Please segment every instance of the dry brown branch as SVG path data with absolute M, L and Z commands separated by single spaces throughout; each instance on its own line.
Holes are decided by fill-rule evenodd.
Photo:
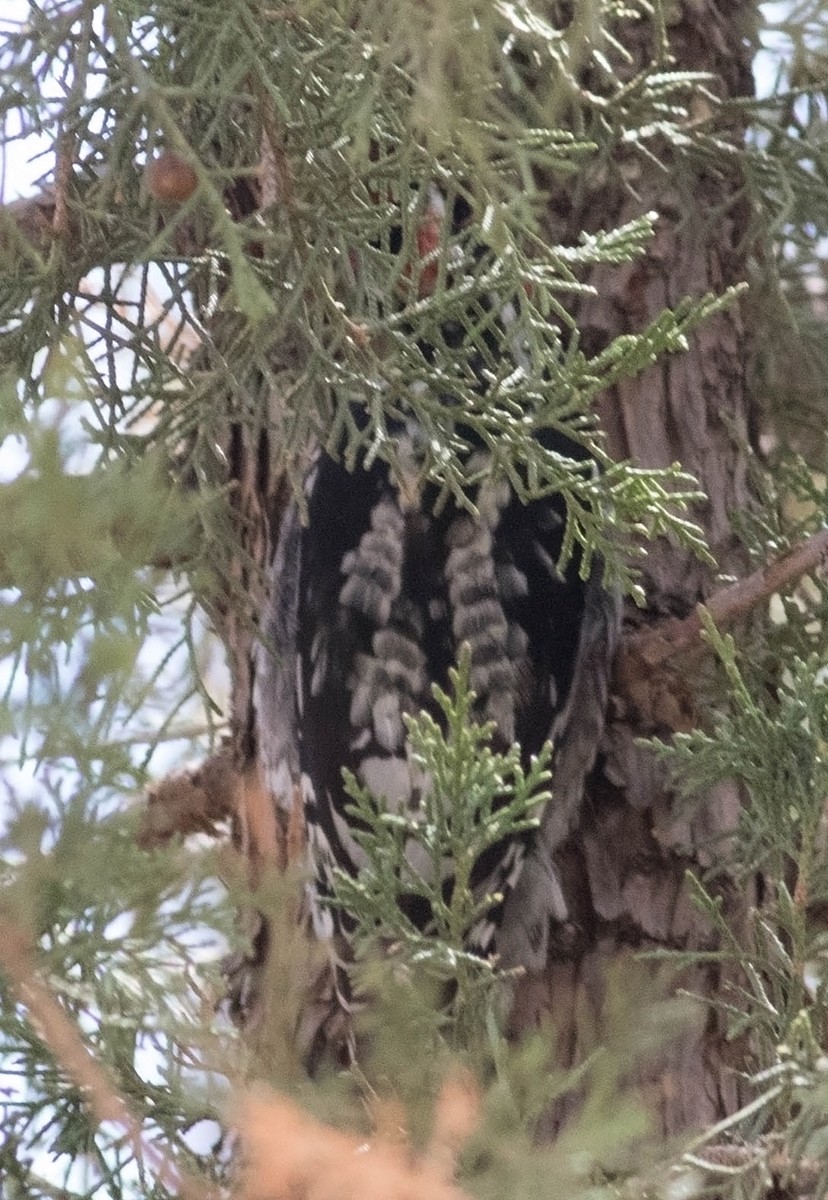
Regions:
M 212 1200 L 214 1192 L 200 1181 L 183 1173 L 167 1152 L 144 1136 L 140 1124 L 117 1091 L 104 1068 L 94 1058 L 83 1042 L 77 1029 L 54 997 L 37 976 L 28 941 L 5 916 L 0 924 L 0 962 L 20 1003 L 26 1008 L 32 1023 L 60 1066 L 84 1095 L 89 1110 L 96 1123 L 112 1122 L 123 1130 L 124 1138 L 140 1163 L 144 1164 L 173 1195 L 179 1195 L 186 1200 Z
M 683 655 L 700 651 L 703 645 L 701 612 L 703 606 L 719 628 L 726 628 L 777 593 L 785 590 L 807 573 L 819 567 L 828 555 L 828 530 L 821 530 L 782 557 L 715 593 L 683 619 L 671 618 L 626 634 L 621 643 L 615 662 L 613 691 L 620 714 L 633 718 L 640 731 L 687 731 L 698 724 L 697 701 L 693 675 L 680 660 Z
M 74 157 L 74 138 L 71 133 L 64 131 L 57 140 L 54 197 L 55 202 L 53 220 L 54 233 L 60 237 L 65 237 L 69 231 L 70 223 L 68 198 L 71 182 Z
M 828 530 L 821 530 L 782 557 L 715 593 L 703 604 L 718 627 L 726 627 L 748 614 L 751 610 L 822 564 L 828 555 Z M 700 607 L 684 619 L 673 618 L 624 638 L 624 650 L 639 657 L 651 668 L 699 643 L 702 631 Z

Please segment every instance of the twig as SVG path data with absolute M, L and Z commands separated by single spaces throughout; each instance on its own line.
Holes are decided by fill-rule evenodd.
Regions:
M 770 1176 L 771 1184 L 763 1190 L 763 1195 L 784 1196 L 815 1196 L 825 1173 L 825 1163 L 816 1157 L 792 1157 L 777 1135 L 766 1135 L 753 1142 L 744 1144 L 728 1143 L 702 1144 L 700 1148 L 684 1154 L 683 1161 L 689 1165 L 698 1167 L 712 1175 L 725 1177 L 743 1175 L 750 1171 L 761 1169 Z
M 26 1008 L 33 1024 L 59 1064 L 83 1094 L 90 1112 L 97 1123 L 111 1122 L 120 1126 L 137 1159 L 146 1164 L 169 1191 L 188 1200 L 213 1200 L 214 1192 L 198 1180 L 183 1173 L 175 1162 L 162 1148 L 145 1137 L 139 1123 L 113 1085 L 103 1067 L 94 1059 L 82 1040 L 74 1024 L 37 976 L 33 966 L 28 941 L 4 916 L 0 929 L 0 962 L 19 1000 Z
M 58 138 L 56 152 L 53 227 L 56 236 L 65 237 L 69 232 L 70 226 L 68 196 L 72 175 L 74 147 L 74 139 L 71 134 L 63 132 Z
M 781 558 L 713 594 L 703 604 L 717 626 L 727 626 L 744 616 L 755 607 L 821 564 L 828 556 L 828 529 L 824 529 L 810 537 Z M 651 669 L 698 644 L 702 633 L 700 606 L 684 619 L 672 618 L 625 637 L 622 652 L 639 658 Z

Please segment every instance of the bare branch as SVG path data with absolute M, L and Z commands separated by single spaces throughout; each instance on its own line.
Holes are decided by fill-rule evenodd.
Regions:
M 779 559 L 713 594 L 703 604 L 717 626 L 726 628 L 776 593 L 784 590 L 806 573 L 819 567 L 828 556 L 828 530 L 821 530 Z M 671 618 L 625 638 L 622 652 L 640 659 L 651 669 L 671 658 L 697 646 L 701 639 L 702 625 L 699 607 L 684 619 Z
M 681 659 L 703 649 L 700 605 L 684 619 L 671 618 L 626 634 L 622 640 L 614 665 L 613 692 L 617 715 L 633 720 L 640 732 L 665 731 L 688 731 L 699 725 L 698 696 L 694 674 Z M 819 567 L 828 555 L 828 530 L 822 530 L 777 560 L 715 593 L 706 600 L 704 606 L 718 627 L 726 628 L 778 592 L 783 591 L 807 573 Z

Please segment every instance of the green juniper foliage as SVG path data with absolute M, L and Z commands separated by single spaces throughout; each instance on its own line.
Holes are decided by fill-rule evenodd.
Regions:
M 139 6 L 110 11 L 102 29 L 93 9 L 48 21 L 35 13 L 24 31 L 8 37 L 3 63 L 16 84 L 14 112 L 24 130 L 46 127 L 60 134 L 73 163 L 67 204 L 84 237 L 53 242 L 46 257 L 9 231 L 6 245 L 16 267 L 7 287 L 3 352 L 13 378 L 25 380 L 18 401 L 37 409 L 48 395 L 49 373 L 36 355 L 68 361 L 75 385 L 91 408 L 87 433 L 104 456 L 130 457 L 158 444 L 176 452 L 177 473 L 211 495 L 227 476 L 221 449 L 228 418 L 268 431 L 282 468 L 294 479 L 313 436 L 354 462 L 360 449 L 393 460 L 385 419 L 400 412 L 415 416 L 430 436 L 430 476 L 461 500 L 469 481 L 464 442 L 440 396 L 451 393 L 469 431 L 491 449 L 493 464 L 524 497 L 560 490 L 570 514 L 567 556 L 576 538 L 590 554 L 602 552 L 615 575 L 629 577 L 617 548 L 633 532 L 670 533 L 702 551 L 700 535 L 681 516 L 681 505 L 696 497 L 690 480 L 677 469 L 631 471 L 608 464 L 590 416 L 591 401 L 606 386 L 685 346 L 687 333 L 733 296 L 696 297 L 591 357 L 583 352 L 566 305 L 590 265 L 627 263 L 641 254 L 652 232 L 652 217 L 582 238 L 579 245 L 548 246 L 541 224 L 542 196 L 531 182 L 533 168 L 566 176 L 599 152 L 598 143 L 558 126 L 573 97 L 544 96 L 535 72 L 574 87 L 582 28 L 613 50 L 614 5 L 585 14 L 582 23 L 558 29 L 518 6 L 494 7 L 489 21 L 478 23 L 464 4 L 442 12 L 455 49 L 444 63 L 438 37 L 417 74 L 424 45 L 405 4 L 351 8 L 311 4 L 286 19 L 241 0 L 225 4 Z M 608 75 L 601 95 L 577 94 L 608 146 L 621 139 L 645 151 L 654 105 L 663 111 L 660 134 L 680 124 L 695 78 L 664 73 L 656 22 L 652 71 L 622 86 Z M 493 294 L 519 303 L 519 326 L 532 370 L 494 364 L 484 397 L 465 360 L 434 334 L 450 315 L 467 323 L 476 298 Z M 406 281 L 430 184 L 470 203 L 474 221 L 442 254 L 434 292 L 422 297 Z M 140 164 L 164 146 L 192 163 L 200 186 L 190 199 L 170 213 L 141 184 Z M 582 467 L 544 449 L 533 435 L 542 426 L 559 427 L 586 444 L 609 469 L 596 481 Z M 208 564 L 225 576 L 228 532 L 210 526 L 211 538 L 194 540 L 189 567 Z M 423 123 L 422 108 L 439 78 L 475 115 L 436 105 L 443 118 Z M 48 69 L 72 83 L 61 102 L 42 101 L 37 79 Z M 484 351 L 484 328 L 467 328 L 468 348 Z M 189 367 L 180 360 L 188 331 L 199 343 Z M 540 124 L 527 126 L 519 107 L 531 98 Z M 467 96 L 453 77 L 468 70 L 476 82 Z M 423 361 L 418 336 L 435 344 L 434 361 Z M 104 271 L 100 290 L 84 278 L 93 266 Z M 391 253 L 390 237 L 401 225 L 402 247 Z M 606 127 L 609 106 L 626 121 Z M 365 410 L 365 424 L 353 421 L 354 402 Z M 478 262 L 471 253 L 481 243 L 490 249 Z M 127 352 L 116 370 L 112 355 L 120 346 Z M 613 537 L 601 513 L 612 506 Z
M 387 418 L 412 414 L 430 435 L 429 476 L 463 504 L 471 477 L 462 434 L 437 394 L 454 396 L 465 426 L 490 449 L 493 467 L 525 498 L 559 490 L 568 506 L 566 556 L 581 544 L 584 572 L 598 552 L 613 578 L 635 588 L 635 562 L 621 552 L 633 537 L 667 535 L 703 554 L 702 536 L 686 515 L 697 485 L 677 467 L 647 470 L 609 462 L 591 408 L 602 389 L 685 347 L 688 333 L 734 296 L 692 297 L 595 353 L 584 350 L 568 307 L 593 265 L 623 268 L 645 254 L 654 226 L 650 216 L 561 245 L 547 244 L 543 179 L 577 188 L 600 180 L 620 146 L 632 162 L 733 172 L 757 216 L 754 294 L 772 314 L 755 367 L 772 425 L 783 409 L 798 429 L 824 429 L 822 316 L 812 297 L 823 275 L 825 6 L 793 3 L 785 20 L 795 65 L 761 105 L 720 104 L 714 80 L 678 68 L 668 46 L 675 5 L 655 0 L 587 0 L 574 4 L 314 0 L 268 5 L 246 0 L 127 0 L 117 3 L 29 3 L 22 23 L 4 19 L 0 66 L 7 185 L 32 146 L 44 149 L 45 217 L 0 211 L 0 440 L 6 453 L 0 543 L 0 725 L 5 804 L 0 843 L 0 924 L 29 943 L 40 981 L 62 1004 L 147 1133 L 178 1162 L 220 1178 L 222 1167 L 192 1126 L 219 1113 L 226 1077 L 238 1067 L 233 1031 L 213 1012 L 221 986 L 201 960 L 237 937 L 213 859 L 191 846 L 139 852 L 126 802 L 187 752 L 203 754 L 224 730 L 226 684 L 202 613 L 220 598 L 245 608 L 239 575 L 255 576 L 232 518 L 235 436 L 266 439 L 273 471 L 299 487 L 309 445 L 319 442 L 352 462 L 395 456 Z M 775 868 L 774 903 L 756 916 L 750 947 L 723 943 L 748 970 L 749 987 L 731 1001 L 756 1033 L 759 1106 L 742 1121 L 749 1133 L 773 1120 L 794 1151 L 814 1155 L 825 1127 L 823 987 L 819 925 L 824 735 L 822 584 L 786 604 L 788 623 L 771 631 L 760 658 L 775 686 L 746 686 L 722 642 L 735 699 L 720 728 L 735 740 L 731 754 L 717 733 L 679 744 L 680 767 L 695 784 L 736 772 L 752 786 L 737 846 L 745 869 Z M 648 1035 L 626 1017 L 638 993 L 620 978 L 615 1040 L 574 1075 L 550 1075 L 539 1042 L 512 1054 L 491 1020 L 482 1034 L 490 1070 L 484 1130 L 469 1150 L 468 1185 L 475 1195 L 618 1195 L 598 1166 L 625 1171 L 643 1119 L 619 1097 Z M 393 903 L 401 837 L 417 835 L 436 857 L 464 831 L 476 840 L 529 823 L 546 777 L 543 760 L 524 779 L 514 754 L 493 755 L 483 731 L 462 724 L 468 693 L 461 668 L 443 736 L 423 717 L 411 726 L 412 750 L 448 781 L 431 805 L 470 782 L 459 816 L 404 829 L 354 792 L 375 867 L 343 899 L 458 987 L 449 1038 L 430 1008 L 419 1011 L 437 1046 L 458 1048 L 490 1001 L 492 970 L 461 952 L 462 934 L 485 904 L 457 886 L 428 944 L 407 928 Z M 4 979 L 0 1020 L 2 1127 L 0 1188 L 11 1197 L 160 1197 L 168 1193 L 111 1128 L 94 1126 L 81 1093 Z M 531 370 L 489 362 L 485 398 L 467 362 L 437 336 L 449 316 L 466 322 L 467 349 L 485 351 L 485 328 L 467 324 L 489 294 L 515 301 Z M 469 204 L 470 225 L 442 232 L 435 286 L 422 295 L 410 273 L 430 185 Z M 166 149 L 193 168 L 198 188 L 177 206 L 153 197 L 143 166 Z M 554 1149 L 533 1151 L 532 1124 L 551 1097 L 579 1090 L 582 1114 Z M 603 468 L 598 476 L 542 447 L 533 434 L 548 425 L 585 444 Z M 758 556 L 797 534 L 768 511 L 748 532 Z M 407 1047 L 402 1003 L 378 1040 L 378 1059 Z M 652 51 L 645 69 L 632 71 L 625 34 L 645 28 Z M 731 133 L 734 111 L 756 131 L 747 149 Z M 749 749 L 763 737 L 778 755 L 751 764 Z M 814 435 L 798 447 L 820 464 L 821 441 Z M 352 1112 L 337 1093 L 325 1101 L 338 1117 Z M 653 1023 L 667 1037 L 674 1018 L 659 1009 Z M 495 788 L 512 801 L 491 816 Z M 425 363 L 417 341 L 434 344 L 434 361 Z
M 105 789 L 70 783 L 64 773 L 50 772 L 42 778 L 42 798 L 8 803 L 0 849 L 3 931 L 37 947 L 38 979 L 57 999 L 152 1140 L 172 1148 L 185 1164 L 213 1176 L 217 1168 L 211 1157 L 187 1148 L 191 1129 L 212 1129 L 228 1095 L 226 1075 L 238 1054 L 229 1038 L 220 1060 L 212 1046 L 210 1019 L 221 984 L 215 964 L 215 937 L 234 938 L 230 915 L 218 894 L 212 858 L 175 848 L 150 855 L 137 850 L 135 821 L 104 800 Z M 3 1137 L 0 1141 L 0 1175 L 4 1197 L 115 1195 L 154 1195 L 153 1175 L 123 1138 L 123 1130 L 90 1122 L 87 1096 L 63 1069 L 64 1058 L 16 1000 L 5 979 L 0 990 Z
M 472 868 L 486 849 L 537 826 L 539 808 L 551 798 L 543 786 L 549 781 L 550 746 L 533 761 L 527 774 L 521 766 L 519 746 L 513 745 L 505 755 L 494 752 L 490 745 L 495 723 L 475 724 L 472 715 L 475 696 L 469 685 L 470 651 L 465 646 L 458 668 L 450 670 L 451 696 L 435 685 L 433 695 L 445 719 L 445 732 L 427 711 L 406 720 L 412 764 L 430 783 L 423 797 L 422 811 L 415 814 L 392 812 L 346 771 L 346 789 L 353 801 L 351 812 L 361 825 L 353 835 L 367 855 L 369 866 L 354 877 L 337 870 L 334 903 L 348 912 L 356 923 L 355 945 L 393 943 L 404 962 L 453 987 L 449 1010 L 454 1031 L 461 1044 L 473 1044 L 473 1030 L 482 1028 L 493 1011 L 491 989 L 497 975 L 490 963 L 464 949 L 469 933 L 503 898 L 497 895 L 476 895 L 472 887 Z M 398 901 L 404 896 L 420 896 L 429 903 L 433 917 L 430 928 L 424 933 L 406 916 Z M 405 850 L 411 842 L 424 852 L 427 874 L 408 863 Z M 439 884 L 446 862 L 451 862 L 454 884 L 447 898 Z
M 733 637 L 721 634 L 704 614 L 705 634 L 718 656 L 728 683 L 729 703 L 716 714 L 711 729 L 677 735 L 670 746 L 653 743 L 651 748 L 669 763 L 688 803 L 716 783 L 737 780 L 745 796 L 735 834 L 737 851 L 729 868 L 746 887 L 761 871 L 764 895 L 760 906 L 750 911 L 748 929 L 740 936 L 727 926 L 708 881 L 692 880 L 697 905 L 706 913 L 721 939 L 721 948 L 710 955 L 730 968 L 729 982 L 715 1001 L 727 1015 L 731 1037 L 749 1037 L 754 1067 L 755 1099 L 699 1142 L 733 1134 L 756 1141 L 749 1172 L 755 1188 L 767 1157 L 784 1147 L 792 1162 L 823 1158 L 828 1130 L 825 1077 L 828 1066 L 828 986 L 825 914 L 828 903 L 825 810 L 828 787 L 828 689 L 824 656 L 791 654 L 769 693 L 767 661 L 742 663 Z M 815 625 L 804 603 L 791 611 L 790 624 Z M 682 954 L 667 955 L 681 964 Z M 825 1184 L 823 1167 L 817 1173 Z

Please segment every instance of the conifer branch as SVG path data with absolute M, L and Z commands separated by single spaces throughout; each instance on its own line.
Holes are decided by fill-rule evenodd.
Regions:
M 170 1193 L 188 1200 L 208 1200 L 214 1193 L 202 1183 L 183 1173 L 162 1147 L 146 1138 L 138 1121 L 100 1063 L 95 1060 L 83 1042 L 75 1026 L 38 977 L 32 962 L 27 939 L 4 914 L 0 928 L 0 964 L 8 977 L 20 1003 L 25 1007 L 33 1024 L 61 1067 L 84 1096 L 91 1115 L 98 1124 L 113 1123 L 120 1127 L 137 1160 L 146 1164 Z

